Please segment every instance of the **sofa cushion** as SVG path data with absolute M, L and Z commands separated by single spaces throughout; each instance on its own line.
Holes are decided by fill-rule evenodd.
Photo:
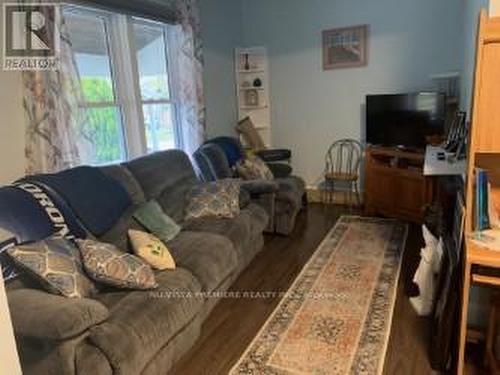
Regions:
M 163 242 L 152 234 L 140 231 L 133 230 L 129 230 L 128 233 L 135 254 L 149 264 L 155 269 L 159 270 L 174 269 L 176 268 L 175 262 L 169 250 Z
M 235 179 L 226 179 L 219 181 L 201 184 L 194 186 L 188 195 L 189 201 L 186 211 L 185 221 L 207 217 L 228 218 L 233 218 L 240 213 L 239 201 L 240 191 L 240 181 Z
M 257 196 L 263 194 L 267 194 L 274 193 L 278 191 L 280 186 L 278 182 L 269 180 L 258 179 L 254 180 L 243 181 L 241 185 L 241 189 L 249 192 L 253 196 Z
M 87 297 L 93 294 L 96 290 L 94 283 L 83 270 L 80 253 L 76 245 L 72 242 L 66 239 L 49 238 L 45 240 L 30 244 L 17 246 L 6 250 L 17 265 L 26 270 L 40 280 L 47 288 L 51 292 L 71 298 L 80 298 Z
M 254 235 L 262 233 L 267 226 L 269 219 L 269 217 L 264 208 L 257 204 L 253 203 L 245 207 L 247 208 L 241 212 L 245 215 L 248 215 L 251 225 L 251 233 Z
M 174 220 L 164 213 L 160 205 L 154 200 L 153 200 L 143 204 L 135 211 L 133 216 L 137 220 L 149 231 L 165 243 L 171 240 L 177 236 L 181 229 Z
M 91 278 L 100 283 L 120 288 L 145 290 L 156 288 L 157 284 L 151 267 L 141 259 L 131 254 L 121 252 L 114 245 L 91 240 L 77 240 L 82 256 L 85 269 Z
M 104 305 L 97 301 L 92 299 L 74 299 L 53 295 L 40 290 L 28 289 L 19 289 L 8 292 L 8 302 L 10 310 L 16 313 L 11 315 L 14 328 L 17 335 L 24 337 L 38 338 L 46 340 L 62 340 L 74 337 L 84 332 L 89 328 L 98 324 L 106 320 L 109 315 L 109 311 Z
M 189 158 L 185 153 L 179 150 L 170 150 L 152 154 L 136 159 L 124 164 L 132 173 L 141 186 L 147 200 L 157 199 L 166 214 L 179 223 L 183 221 L 186 202 L 186 195 L 198 181 Z
M 175 271 L 160 271 L 155 275 L 160 288 L 152 292 L 126 292 L 122 291 L 100 294 L 95 297 L 110 310 L 110 316 L 107 321 L 93 328 L 88 339 L 103 352 L 113 367 L 114 373 L 123 374 L 140 374 L 149 361 L 177 335 L 182 333 L 185 328 L 193 321 L 203 305 L 203 300 L 199 294 L 201 286 L 189 271 L 178 267 Z
M 125 188 L 129 195 L 131 199 L 133 204 L 140 204 L 145 202 L 146 200 L 144 193 L 140 185 L 130 171 L 125 166 L 119 165 L 111 165 L 98 168 L 103 172 L 103 173 L 117 181 Z
M 209 182 L 234 177 L 234 173 L 230 166 L 224 150 L 215 144 L 208 143 L 200 147 L 193 155 L 203 180 Z
M 294 176 L 289 176 L 289 177 L 277 179 L 276 180 L 280 185 L 280 189 L 276 196 L 276 199 L 279 205 L 283 209 L 291 209 L 295 210 L 299 209 L 302 204 L 302 198 L 305 192 L 305 184 L 303 180 L 298 177 Z
M 190 222 L 186 224 L 185 230 L 196 232 L 211 233 L 226 237 L 231 241 L 238 256 L 238 264 L 242 264 L 254 255 L 246 252 L 249 242 L 261 235 L 269 219 L 264 209 L 257 205 L 252 203 L 242 210 L 238 216 L 233 219 L 223 219 L 209 218 Z
M 180 235 L 167 244 L 172 253 L 177 265 L 187 269 L 195 276 L 202 286 L 203 291 L 210 292 L 214 290 L 220 285 L 233 273 L 237 266 L 237 255 L 233 245 L 226 237 L 210 233 L 182 231 Z
M 245 150 L 238 138 L 234 137 L 220 136 L 207 141 L 206 144 L 214 144 L 218 146 L 222 149 L 225 154 L 230 167 L 233 168 L 237 161 L 245 157 Z
M 242 209 L 243 209 L 248 206 L 251 202 L 251 197 L 250 193 L 246 190 L 244 189 L 240 189 L 239 202 L 240 211 Z
M 133 253 L 133 250 L 130 244 L 128 237 L 128 230 L 132 229 L 135 230 L 144 230 L 144 227 L 135 219 L 134 219 L 133 215 L 139 206 L 130 206 L 110 230 L 97 238 L 102 242 L 115 244 L 114 245 L 121 251 Z

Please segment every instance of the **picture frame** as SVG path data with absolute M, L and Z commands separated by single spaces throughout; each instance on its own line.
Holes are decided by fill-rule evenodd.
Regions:
M 322 33 L 323 59 L 323 70 L 328 70 L 344 68 L 359 67 L 366 66 L 368 62 L 368 47 L 369 25 L 361 25 L 325 30 Z

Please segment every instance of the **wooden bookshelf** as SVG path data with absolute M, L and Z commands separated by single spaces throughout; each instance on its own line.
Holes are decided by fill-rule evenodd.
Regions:
M 465 347 L 467 339 L 467 328 L 470 286 L 473 282 L 482 285 L 500 286 L 500 279 L 495 276 L 484 275 L 480 273 L 481 266 L 500 269 L 500 250 L 489 248 L 486 241 L 477 241 L 474 236 L 475 208 L 475 172 L 477 168 L 487 169 L 488 177 L 493 189 L 500 189 L 500 59 L 500 18 L 488 17 L 484 10 L 480 17 L 480 23 L 478 39 L 472 121 L 469 144 L 466 197 L 465 233 L 466 237 L 465 244 L 464 269 L 458 357 L 457 374 L 462 375 L 466 369 L 465 362 Z M 487 234 L 495 236 L 495 230 Z M 500 237 L 500 230 L 496 231 Z
M 268 147 L 272 146 L 270 95 L 270 88 L 269 65 L 266 47 L 258 47 L 238 48 L 235 51 L 236 92 L 238 107 L 238 116 L 240 120 L 249 117 L 256 126 L 257 130 Z M 257 103 L 248 103 L 247 96 L 252 93 Z M 256 79 L 260 80 L 260 85 L 254 85 Z

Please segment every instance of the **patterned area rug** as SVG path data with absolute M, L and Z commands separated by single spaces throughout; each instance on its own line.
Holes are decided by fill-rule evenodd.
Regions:
M 271 316 L 230 373 L 233 374 L 381 374 L 390 331 L 402 256 L 407 234 L 407 225 L 393 220 L 344 216 L 338 222 L 321 244 Z

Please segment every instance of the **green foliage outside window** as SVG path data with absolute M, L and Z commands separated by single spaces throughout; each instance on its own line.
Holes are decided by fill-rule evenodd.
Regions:
M 116 107 L 95 107 L 86 109 L 85 120 L 81 131 L 86 139 L 92 144 L 93 163 L 98 164 L 102 164 L 123 159 L 122 144 L 122 132 L 119 113 Z M 114 101 L 113 87 L 110 81 L 104 78 L 88 77 L 82 77 L 82 88 L 85 99 L 87 103 L 95 103 L 110 102 Z

